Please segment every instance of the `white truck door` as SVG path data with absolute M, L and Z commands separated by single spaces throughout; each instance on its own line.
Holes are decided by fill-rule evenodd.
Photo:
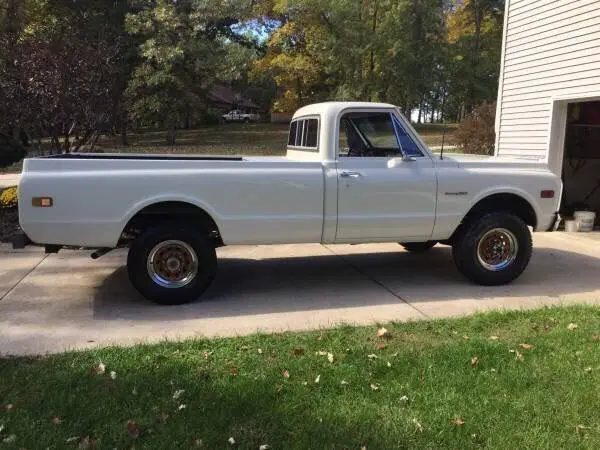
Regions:
M 401 123 L 392 113 L 379 111 L 346 113 L 340 118 L 338 153 L 338 218 L 336 242 L 351 242 L 409 240 L 427 240 L 431 235 L 434 227 L 436 206 L 436 173 L 432 160 L 414 142 Z

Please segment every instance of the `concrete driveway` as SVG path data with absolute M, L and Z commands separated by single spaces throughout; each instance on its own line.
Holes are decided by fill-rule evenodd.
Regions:
M 220 264 L 218 278 L 200 302 L 182 306 L 162 307 L 145 301 L 129 286 L 125 268 L 125 251 L 113 252 L 96 261 L 91 260 L 88 252 L 63 251 L 56 255 L 45 256 L 40 250 L 14 251 L 5 246 L 0 248 L 0 352 L 7 354 L 33 354 L 109 344 L 123 344 L 200 336 L 236 335 L 264 331 L 315 329 L 343 323 L 362 324 L 390 321 L 402 321 L 461 315 L 483 310 L 526 308 L 579 302 L 600 303 L 600 235 L 543 233 L 534 235 L 535 249 L 530 266 L 524 275 L 512 285 L 491 288 L 473 285 L 464 280 L 453 267 L 450 248 L 439 246 L 422 255 L 409 254 L 394 244 L 343 246 L 300 245 L 276 246 L 228 247 L 219 250 Z

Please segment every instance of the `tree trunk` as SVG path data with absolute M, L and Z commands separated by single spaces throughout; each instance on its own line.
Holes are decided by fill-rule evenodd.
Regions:
M 168 128 L 167 139 L 167 145 L 171 145 L 174 146 L 176 143 L 176 134 L 175 125 L 173 124 L 169 124 Z

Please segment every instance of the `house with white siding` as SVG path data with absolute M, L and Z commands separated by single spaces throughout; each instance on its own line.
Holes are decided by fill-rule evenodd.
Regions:
M 554 172 L 562 177 L 564 183 L 563 206 L 565 210 L 580 209 L 586 205 L 600 214 L 600 0 L 506 0 L 503 42 L 496 120 L 496 155 L 546 161 Z

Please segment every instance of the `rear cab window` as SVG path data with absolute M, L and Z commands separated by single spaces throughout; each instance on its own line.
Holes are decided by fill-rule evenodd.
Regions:
M 298 150 L 317 152 L 318 151 L 319 137 L 319 119 L 316 117 L 309 117 L 305 118 L 301 117 L 293 120 L 290 125 L 288 140 L 288 147 Z

